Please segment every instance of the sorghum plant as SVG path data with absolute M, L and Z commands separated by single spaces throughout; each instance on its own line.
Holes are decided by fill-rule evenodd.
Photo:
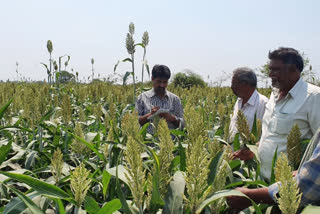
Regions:
M 277 161 L 275 171 L 275 175 L 276 181 L 282 183 L 277 185 L 279 185 L 279 198 L 277 198 L 277 201 L 279 205 L 280 210 L 285 214 L 293 214 L 297 212 L 301 199 L 302 193 L 299 193 L 299 189 L 295 180 L 293 179 L 292 174 L 292 169 L 289 164 L 287 158 L 285 154 L 281 153 L 281 154 Z
M 238 131 L 240 134 L 242 138 L 242 139 L 245 143 L 249 143 L 251 140 L 251 135 L 249 127 L 248 122 L 245 116 L 241 110 L 239 110 L 237 114 L 237 119 L 236 124 Z
M 125 135 L 133 137 L 133 139 L 140 140 L 142 140 L 141 135 L 140 137 L 139 132 L 140 126 L 138 120 L 138 115 L 136 111 L 132 112 L 134 113 L 126 113 L 124 117 L 122 119 L 121 123 L 121 127 Z
M 61 177 L 62 173 L 63 166 L 64 162 L 63 159 L 63 155 L 60 149 L 58 148 L 54 153 L 51 160 L 51 167 L 52 165 L 51 171 L 55 179 L 56 183 L 58 183 Z
M 76 139 L 73 139 L 72 141 L 71 148 L 75 154 L 80 155 L 85 155 L 89 153 L 90 151 L 87 146 L 80 141 Z M 82 128 L 82 125 L 80 123 L 76 123 L 75 130 L 74 134 L 79 137 L 83 139 L 85 138 Z
M 298 167 L 302 157 L 302 150 L 300 142 L 301 134 L 299 127 L 296 123 L 292 128 L 287 138 L 287 147 L 288 159 L 291 166 L 295 169 Z
M 134 140 L 132 136 L 129 135 L 128 138 L 126 146 L 127 146 L 127 149 L 124 154 L 124 157 L 126 161 L 126 168 L 128 173 L 124 173 L 128 181 L 128 184 L 131 190 L 133 198 L 133 201 L 138 208 L 140 213 L 144 212 L 143 211 L 143 203 L 144 191 L 145 175 L 145 171 L 143 168 L 143 164 L 141 156 L 143 149 L 139 143 Z
M 174 157 L 172 152 L 174 148 L 174 144 L 171 137 L 166 121 L 162 119 L 159 123 L 158 129 L 159 143 L 160 151 L 158 155 L 160 164 L 160 168 L 159 181 L 160 179 L 159 185 L 159 189 L 161 197 L 164 198 L 165 195 L 167 191 L 167 187 L 171 177 L 170 172 L 170 165 Z
M 145 58 L 146 56 L 146 48 L 149 43 L 149 35 L 147 31 L 145 31 L 142 37 L 142 42 L 144 53 L 143 51 L 143 56 L 142 63 L 143 61 L 142 68 L 142 82 L 143 84 L 144 73 L 144 69 L 146 66 L 149 71 L 148 66 L 148 65 Z
M 75 169 L 71 174 L 70 185 L 71 189 L 74 195 L 74 198 L 77 204 L 77 207 L 80 207 L 82 204 L 84 200 L 88 190 L 90 187 L 91 179 L 89 178 L 88 177 L 90 173 L 85 167 L 83 163 L 82 163 L 77 167 Z
M 191 213 L 195 213 L 198 207 L 206 198 L 209 193 L 207 190 L 206 192 L 207 184 L 209 160 L 208 154 L 206 149 L 205 149 L 203 137 L 200 134 L 197 139 L 193 143 L 189 143 L 186 155 L 187 158 L 186 177 L 185 176 L 187 191 L 186 204 L 188 208 L 190 208 Z

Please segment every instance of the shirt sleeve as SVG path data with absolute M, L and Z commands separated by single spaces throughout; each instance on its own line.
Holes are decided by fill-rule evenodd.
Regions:
M 259 105 L 257 111 L 257 116 L 256 114 L 257 119 L 262 120 L 263 116 L 265 112 L 266 105 L 268 101 L 268 99 L 267 98 L 262 96 L 263 95 L 260 95 L 260 99 L 261 99 L 259 103 Z
M 144 105 L 142 95 L 140 95 L 137 100 L 135 105 L 135 109 L 138 113 L 139 116 L 143 116 L 144 114 Z
M 184 119 L 184 113 L 180 98 L 177 97 L 174 102 L 174 114 L 176 117 L 180 122 L 180 127 L 183 128 L 185 124 Z
M 320 126 L 320 113 L 319 109 L 320 103 L 320 94 L 314 94 L 312 98 L 314 100 L 311 103 L 310 108 L 310 112 L 308 114 L 309 121 L 310 123 L 310 127 L 312 131 L 313 134 L 315 134 L 317 130 Z
M 316 202 L 320 200 L 320 173 L 319 175 L 320 169 L 320 150 L 319 137 L 318 137 L 314 140 L 318 140 L 317 145 L 313 153 L 311 158 L 302 165 L 300 170 L 296 177 L 298 186 L 299 186 L 300 190 L 303 194 L 302 193 L 301 204 L 299 205 L 303 206 L 307 204 Z
M 302 165 L 300 170 L 296 177 L 296 180 L 299 188 L 302 195 L 301 199 L 300 206 L 304 206 L 308 204 L 313 204 L 311 203 L 319 202 L 320 194 L 320 173 L 319 175 L 320 169 L 320 143 L 319 145 L 320 138 L 318 133 L 317 138 L 313 139 L 317 141 L 317 145 L 314 151 L 313 152 L 312 157 Z M 279 191 L 279 187 L 280 183 L 276 183 L 268 187 L 268 191 L 271 198 L 276 202 L 276 197 L 275 197 Z
M 268 187 L 268 192 L 271 198 L 276 202 L 277 202 L 276 195 L 278 194 L 279 190 L 279 188 L 280 182 L 277 182 L 273 184 Z

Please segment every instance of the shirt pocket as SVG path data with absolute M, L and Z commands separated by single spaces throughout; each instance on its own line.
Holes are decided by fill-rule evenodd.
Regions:
M 298 112 L 294 114 L 294 119 L 293 123 L 295 124 L 295 123 L 299 126 L 300 130 L 303 129 L 309 128 L 310 126 L 310 124 L 308 120 L 308 115 L 307 117 L 308 113 L 306 112 Z
M 276 115 L 275 115 L 271 122 L 270 123 L 270 130 L 275 133 L 283 135 L 289 134 L 289 133 L 291 129 L 294 124 L 293 123 L 294 118 L 294 114 L 290 113 L 280 113 Z

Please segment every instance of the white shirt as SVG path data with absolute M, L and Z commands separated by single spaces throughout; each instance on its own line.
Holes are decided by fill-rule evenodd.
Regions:
M 281 152 L 286 152 L 287 148 L 287 137 L 295 123 L 299 126 L 301 134 L 301 139 L 311 139 L 314 134 L 320 125 L 320 88 L 305 82 L 300 78 L 284 99 L 277 101 L 277 98 L 273 92 L 270 97 L 269 102 L 267 103 L 262 125 L 262 134 L 259 145 L 258 151 L 261 164 L 261 174 L 263 178 L 269 180 L 271 176 L 271 171 L 272 161 L 276 148 L 278 147 L 277 153 L 279 157 Z
M 243 99 L 242 98 L 238 98 L 234 106 L 234 109 L 233 114 L 231 118 L 229 129 L 230 135 L 230 139 L 233 139 L 235 135 L 238 131 L 236 126 L 237 118 L 238 111 L 240 110 L 243 112 L 247 119 L 250 130 L 251 131 L 253 124 L 255 115 L 256 113 L 256 118 L 262 120 L 265 110 L 265 106 L 268 101 L 268 98 L 263 95 L 261 95 L 256 89 L 252 94 L 248 101 L 242 106 Z

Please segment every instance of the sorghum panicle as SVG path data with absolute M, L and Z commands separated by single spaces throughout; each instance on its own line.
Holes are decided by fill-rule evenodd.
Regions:
M 62 173 L 63 166 L 64 162 L 63 159 L 63 155 L 60 149 L 58 148 L 54 153 L 51 160 L 51 167 L 52 165 L 51 171 L 55 179 L 56 183 L 58 183 L 61 177 Z
M 191 209 L 191 213 L 195 213 L 200 204 L 204 201 L 209 193 L 210 192 L 206 191 L 208 174 L 209 159 L 208 154 L 205 148 L 204 143 L 202 136 L 199 136 L 193 144 L 189 144 L 186 154 L 187 161 L 186 176 L 186 184 L 188 197 L 186 203 L 187 206 Z
M 143 168 L 143 164 L 141 156 L 143 149 L 140 144 L 133 139 L 132 136 L 128 136 L 127 145 L 126 143 L 127 149 L 124 154 L 124 157 L 126 161 L 126 168 L 128 173 L 129 174 L 125 173 L 126 179 L 127 177 L 129 187 L 130 187 L 135 205 L 140 209 L 138 210 L 142 209 L 143 205 L 144 190 L 145 176 L 145 171 Z
M 299 189 L 295 179 L 293 179 L 292 174 L 292 169 L 289 164 L 286 155 L 282 152 L 276 163 L 275 173 L 275 177 L 277 182 L 281 182 L 282 183 L 277 185 L 279 185 L 279 198 L 277 198 L 277 201 L 279 205 L 280 210 L 285 214 L 291 214 L 296 213 L 299 207 L 301 200 L 302 193 L 299 193 Z
M 241 110 L 239 110 L 237 114 L 237 119 L 236 124 L 238 131 L 240 134 L 242 138 L 242 139 L 245 143 L 249 143 L 251 138 L 251 135 L 249 127 L 248 122 L 245 116 Z
M 302 150 L 300 141 L 301 135 L 301 133 L 298 125 L 296 123 L 292 128 L 287 138 L 287 150 L 289 162 L 291 165 L 291 166 L 295 168 L 299 166 L 300 161 L 302 157 Z
M 82 163 L 72 172 L 70 182 L 71 189 L 74 195 L 74 198 L 77 203 L 77 206 L 80 207 L 84 200 L 88 190 L 90 187 L 91 179 L 89 178 L 88 177 L 90 173 L 85 167 L 83 163 Z
M 164 198 L 165 195 L 167 191 L 167 187 L 171 177 L 170 172 L 170 166 L 172 161 L 174 157 L 172 152 L 174 149 L 174 144 L 172 140 L 168 126 L 165 120 L 161 119 L 159 123 L 158 133 L 159 135 L 159 141 L 160 151 L 158 155 L 160 164 L 160 171 L 159 180 L 160 180 L 159 184 L 159 188 L 161 196 Z

